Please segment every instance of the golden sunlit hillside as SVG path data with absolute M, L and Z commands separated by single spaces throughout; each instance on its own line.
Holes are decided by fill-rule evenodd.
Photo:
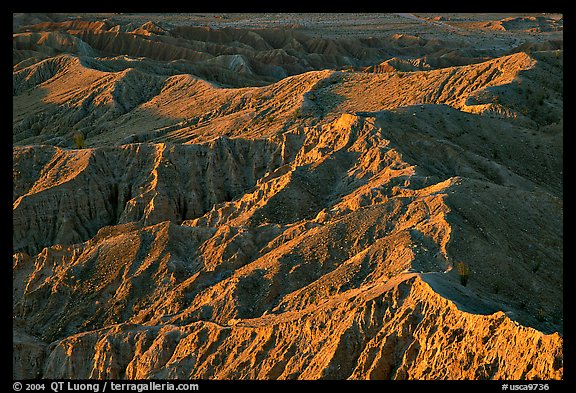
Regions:
M 563 380 L 563 16 L 559 14 L 241 14 L 13 14 L 13 379 L 347 380 Z

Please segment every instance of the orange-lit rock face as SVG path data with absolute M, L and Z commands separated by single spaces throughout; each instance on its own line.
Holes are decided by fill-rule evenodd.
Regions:
M 329 17 L 306 16 L 308 22 L 279 31 L 270 28 L 266 13 L 250 20 L 235 14 L 208 22 L 230 24 L 228 28 L 184 27 L 180 15 L 141 22 L 136 15 L 69 19 L 67 15 L 14 15 L 13 176 L 13 378 L 242 379 L 559 379 L 563 377 L 562 229 L 563 215 L 563 68 L 561 22 L 558 16 L 508 15 L 479 16 L 411 14 L 345 17 L 338 35 Z M 400 26 L 414 30 L 415 35 L 391 33 Z M 86 146 L 76 146 L 74 133 L 82 133 Z M 245 23 L 260 23 L 259 29 L 242 29 Z M 369 39 L 361 31 L 380 34 Z

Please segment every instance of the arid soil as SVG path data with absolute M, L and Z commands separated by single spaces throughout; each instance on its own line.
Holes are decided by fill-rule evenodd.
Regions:
M 332 14 L 13 14 L 13 378 L 220 379 L 563 379 L 563 56 L 562 15 L 550 14 Z

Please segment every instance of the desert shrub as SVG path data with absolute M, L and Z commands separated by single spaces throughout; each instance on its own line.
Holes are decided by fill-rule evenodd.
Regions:
M 500 291 L 502 287 L 502 283 L 500 281 L 496 281 L 493 285 L 493 292 L 496 294 L 498 294 Z
M 518 306 L 520 309 L 525 310 L 527 309 L 528 305 L 528 303 L 526 299 L 522 299 L 519 303 Z
M 552 322 L 555 324 L 559 324 L 562 322 L 563 318 L 563 313 L 562 309 L 555 309 L 551 314 Z
M 456 266 L 460 282 L 463 286 L 466 286 L 469 279 L 469 273 L 470 273 L 468 265 L 461 261 L 456 263 Z
M 79 132 L 78 132 L 73 135 L 73 138 L 75 145 L 78 149 L 80 149 L 84 148 L 85 144 L 85 137 L 83 133 Z
M 546 317 L 546 313 L 544 309 L 541 307 L 536 310 L 536 314 L 535 316 L 538 321 L 541 322 L 545 321 Z
M 545 97 L 543 96 L 541 96 L 538 101 L 538 105 L 543 106 L 545 101 Z

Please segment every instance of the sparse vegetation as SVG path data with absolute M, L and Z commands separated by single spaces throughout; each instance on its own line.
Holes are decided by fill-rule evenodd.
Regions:
M 545 97 L 544 96 L 540 96 L 539 100 L 538 101 L 538 105 L 543 106 L 545 101 Z
M 460 261 L 456 263 L 456 266 L 461 285 L 466 286 L 468 282 L 470 274 L 470 271 L 468 265 L 461 261 Z
M 561 308 L 557 308 L 557 309 L 553 311 L 550 315 L 553 323 L 555 324 L 559 324 L 562 323 L 563 317 L 563 313 Z
M 502 287 L 502 283 L 500 281 L 496 281 L 493 285 L 493 292 L 496 294 L 500 293 L 500 291 Z
M 85 137 L 83 133 L 81 132 L 76 132 L 73 136 L 73 140 L 76 147 L 76 148 L 81 149 L 85 147 Z
M 546 320 L 546 313 L 543 307 L 539 307 L 536 311 L 535 315 L 536 319 L 540 322 L 542 322 Z

